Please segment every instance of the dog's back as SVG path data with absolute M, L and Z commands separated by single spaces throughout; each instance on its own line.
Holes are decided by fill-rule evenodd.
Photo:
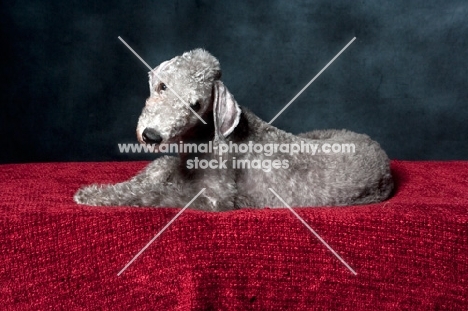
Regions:
M 301 134 L 297 136 L 282 131 L 264 122 L 244 108 L 243 112 L 248 123 L 248 134 L 244 142 L 251 140 L 264 145 L 271 144 L 308 147 L 297 153 L 287 153 L 278 151 L 268 156 L 264 154 L 236 154 L 236 160 L 261 161 L 278 161 L 282 166 L 268 171 L 256 169 L 243 169 L 237 172 L 238 207 L 249 206 L 279 206 L 276 198 L 269 195 L 268 188 L 272 188 L 280 194 L 284 200 L 295 206 L 323 206 L 365 204 L 383 201 L 389 197 L 393 189 L 393 181 L 390 170 L 389 160 L 385 152 L 380 148 L 379 144 L 365 135 L 343 130 L 333 130 L 315 131 Z

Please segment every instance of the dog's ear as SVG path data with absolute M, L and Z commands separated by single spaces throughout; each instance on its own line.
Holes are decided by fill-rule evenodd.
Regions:
M 213 88 L 213 111 L 215 131 L 215 136 L 222 139 L 222 138 L 226 137 L 233 132 L 235 128 L 239 123 L 241 113 L 241 109 L 235 100 L 233 96 L 224 85 L 221 81 L 215 81 Z

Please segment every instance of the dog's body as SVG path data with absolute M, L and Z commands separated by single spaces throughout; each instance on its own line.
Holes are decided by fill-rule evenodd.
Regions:
M 378 144 L 365 135 L 342 130 L 315 131 L 296 136 L 278 129 L 261 120 L 247 109 L 239 106 L 220 80 L 220 70 L 218 61 L 206 51 L 198 49 L 163 63 L 150 73 L 150 96 L 138 122 L 137 135 L 140 142 L 159 144 L 164 143 L 206 144 L 212 141 L 217 148 L 214 153 L 181 153 L 179 157 L 164 156 L 156 160 L 140 173 L 128 181 L 113 185 L 94 185 L 79 189 L 74 198 L 77 203 L 93 205 L 123 205 L 180 207 L 185 205 L 203 188 L 207 188 L 192 205 L 193 208 L 212 211 L 220 211 L 246 207 L 278 207 L 283 205 L 267 188 L 272 188 L 291 206 L 322 206 L 364 204 L 382 201 L 390 196 L 393 186 L 388 157 Z M 274 144 L 331 146 L 335 144 L 354 145 L 354 152 L 322 153 L 312 154 L 308 152 L 297 153 L 277 152 L 270 155 L 260 152 L 242 152 L 238 150 L 228 153 L 220 154 L 219 144 L 228 143 L 238 145 L 250 143 L 263 145 Z M 197 168 L 193 166 L 194 161 L 208 160 L 219 164 L 224 161 L 224 168 Z M 257 166 L 275 161 L 276 165 L 268 170 Z M 208 124 L 203 124 L 191 110 L 195 111 Z M 252 167 L 241 166 L 239 162 Z

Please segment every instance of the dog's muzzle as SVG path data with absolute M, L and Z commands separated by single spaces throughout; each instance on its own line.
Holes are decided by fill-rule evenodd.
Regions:
M 160 134 L 155 129 L 151 128 L 145 128 L 142 134 L 142 138 L 145 143 L 150 144 L 160 144 L 162 141 L 163 140 Z

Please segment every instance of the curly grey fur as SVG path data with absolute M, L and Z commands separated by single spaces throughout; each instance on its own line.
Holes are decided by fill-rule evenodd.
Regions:
M 113 185 L 93 185 L 81 188 L 73 197 L 77 203 L 90 205 L 182 207 L 203 188 L 207 190 L 192 204 L 192 208 L 211 211 L 223 211 L 246 207 L 282 207 L 281 203 L 267 188 L 273 188 L 290 206 L 331 206 L 373 203 L 387 199 L 392 192 L 393 184 L 388 157 L 378 144 L 367 136 L 344 130 L 313 131 L 296 136 L 273 127 L 260 119 L 247 109 L 239 106 L 220 80 L 221 73 L 218 60 L 202 49 L 196 49 L 163 63 L 150 73 L 150 95 L 139 119 L 137 130 L 138 141 L 143 142 L 142 132 L 148 127 L 159 132 L 164 143 L 184 142 L 189 143 L 223 142 L 246 143 L 250 141 L 261 144 L 276 143 L 297 143 L 304 142 L 321 144 L 339 142 L 354 143 L 356 152 L 339 154 L 300 154 L 292 155 L 281 153 L 268 157 L 262 153 L 240 153 L 222 155 L 229 163 L 234 158 L 252 160 L 276 159 L 289 161 L 289 169 L 274 169 L 269 172 L 259 169 L 235 169 L 228 165 L 227 169 L 187 169 L 187 160 L 197 158 L 202 159 L 218 159 L 218 155 L 208 153 L 182 154 L 178 157 L 164 156 L 155 160 L 136 176 L 127 181 Z M 176 95 L 162 87 L 159 77 L 189 104 L 198 103 L 197 112 L 208 124 L 203 124 Z

